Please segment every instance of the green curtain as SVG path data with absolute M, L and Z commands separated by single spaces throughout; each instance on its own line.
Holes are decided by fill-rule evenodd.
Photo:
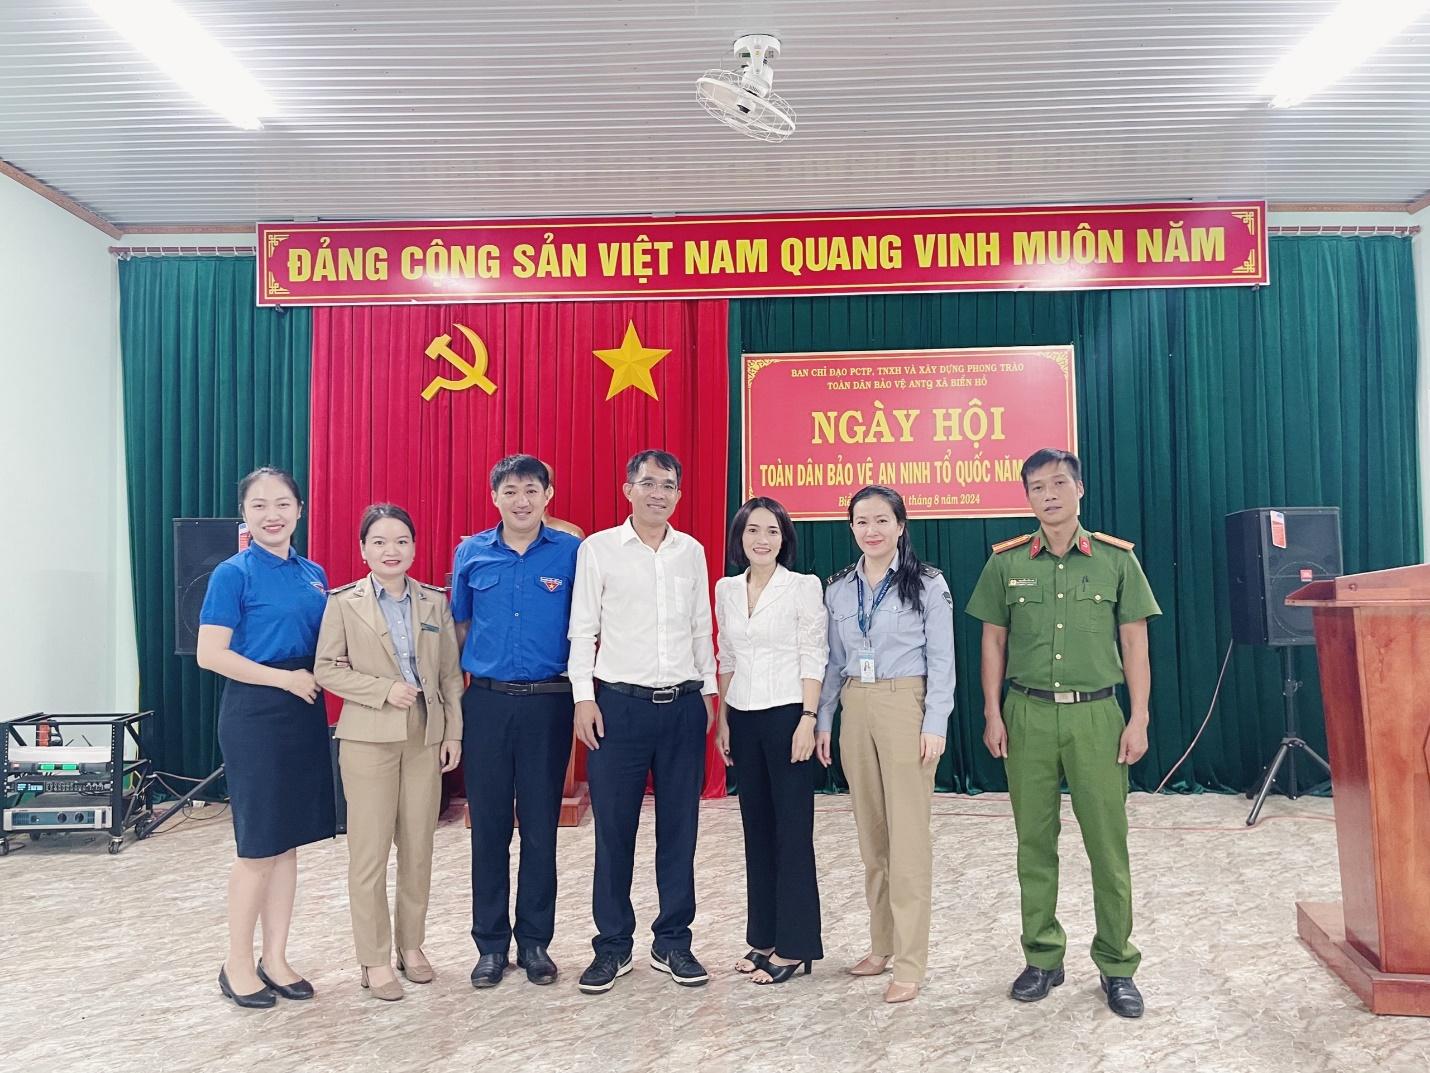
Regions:
M 1134 788 L 1153 789 L 1186 749 L 1206 713 L 1230 638 L 1223 516 L 1254 506 L 1332 505 L 1341 509 L 1344 568 L 1357 573 L 1421 560 L 1415 399 L 1417 354 L 1414 285 L 1409 238 L 1271 238 L 1272 283 L 1268 287 L 747 300 L 732 304 L 731 513 L 740 497 L 738 362 L 740 353 L 1075 344 L 1079 441 L 1087 490 L 1082 516 L 1087 525 L 1134 541 L 1164 613 L 1151 627 L 1152 724 L 1149 754 L 1131 771 Z M 955 598 L 958 684 L 956 709 L 937 782 L 939 789 L 966 792 L 1006 789 L 1004 772 L 981 745 L 982 701 L 978 683 L 979 625 L 962 612 L 993 542 L 1031 529 L 1025 519 L 914 521 L 910 533 L 921 556 L 945 570 Z M 1181 791 L 1241 791 L 1255 784 L 1282 735 L 1282 692 L 1279 656 L 1271 650 L 1236 646 L 1210 727 L 1169 787 Z M 798 524 L 799 568 L 827 576 L 857 555 L 845 525 L 827 522 Z M 1302 735 L 1322 756 L 1326 745 L 1312 648 L 1295 650 L 1295 668 L 1306 683 L 1298 697 Z M 827 781 L 831 790 L 846 785 L 836 764 Z M 1303 761 L 1299 771 L 1303 785 L 1318 779 Z
M 205 777 L 221 763 L 215 732 L 219 679 L 198 669 L 192 656 L 175 657 L 173 518 L 237 516 L 237 480 L 256 466 L 268 464 L 290 469 L 305 488 L 308 467 L 311 316 L 307 309 L 279 311 L 255 308 L 255 263 L 253 257 L 140 257 L 119 263 L 121 336 L 132 570 L 139 662 L 141 707 L 157 712 L 145 726 L 144 748 L 160 770 L 192 778 Z M 304 547 L 305 532 L 300 528 L 297 546 Z

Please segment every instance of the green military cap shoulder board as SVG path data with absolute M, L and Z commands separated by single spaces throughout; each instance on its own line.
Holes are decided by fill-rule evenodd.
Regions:
M 1091 534 L 1094 539 L 1125 551 L 1131 552 L 1136 547 L 1134 543 L 1123 539 L 1099 532 L 1095 532 Z
M 329 595 L 337 595 L 348 591 L 356 587 L 362 579 L 357 580 L 340 587 L 329 590 Z
M 826 584 L 833 584 L 838 581 L 847 576 L 856 568 L 857 562 L 849 565 L 827 578 Z
M 1028 533 L 996 543 L 991 546 L 993 554 L 999 554 L 1022 546 L 1033 540 L 1034 534 Z

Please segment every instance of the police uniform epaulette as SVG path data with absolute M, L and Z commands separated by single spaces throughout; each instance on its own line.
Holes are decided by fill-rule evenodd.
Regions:
M 1134 551 L 1135 543 L 1106 534 L 1098 532 L 1091 533 L 1093 539 L 1128 552 Z
M 362 579 L 351 582 L 343 586 L 329 590 L 328 595 L 337 595 L 348 591 L 356 587 Z
M 448 590 L 443 587 L 423 582 L 419 582 L 419 588 L 432 592 L 445 595 Z
M 851 564 L 832 575 L 827 578 L 826 584 L 831 585 L 845 577 L 855 570 L 857 563 L 851 563 Z
M 931 564 L 924 563 L 921 567 L 921 571 L 925 577 L 932 578 L 938 577 L 942 575 L 942 570 Z
M 1000 554 L 1006 551 L 1020 547 L 1029 542 L 1033 539 L 1034 533 L 1023 534 L 1023 535 L 995 543 L 991 547 L 993 554 Z

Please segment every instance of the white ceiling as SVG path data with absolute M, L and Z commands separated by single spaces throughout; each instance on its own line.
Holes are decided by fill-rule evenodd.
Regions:
M 279 113 L 261 132 L 240 132 L 199 107 L 77 0 L 0 0 L 0 156 L 119 225 L 247 223 L 256 219 L 450 217 L 1009 204 L 1260 196 L 1278 202 L 1410 201 L 1430 191 L 1430 18 L 1422 19 L 1340 84 L 1298 108 L 1273 112 L 1251 91 L 1276 60 L 1334 6 L 1332 0 L 1010 0 L 994 4 L 949 0 L 547 0 L 182 0 L 185 7 L 250 69 L 278 103 Z M 702 114 L 692 84 L 702 70 L 728 60 L 732 39 L 746 32 L 774 32 L 784 41 L 774 86 L 799 112 L 799 131 L 780 146 L 749 141 Z

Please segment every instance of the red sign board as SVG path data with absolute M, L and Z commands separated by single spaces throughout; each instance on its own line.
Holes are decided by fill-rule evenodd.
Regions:
M 886 484 L 902 492 L 911 517 L 944 518 L 1030 515 L 1020 475 L 1023 460 L 1041 447 L 1077 450 L 1073 347 L 1061 346 L 801 354 L 746 354 L 742 371 L 743 468 L 745 497 L 763 495 L 778 499 L 796 520 L 845 520 L 851 495 L 866 484 Z
M 762 296 L 935 291 L 1254 285 L 1268 283 L 1265 210 L 1263 201 L 969 210 L 885 210 L 831 213 L 755 214 L 689 218 L 615 217 L 454 222 L 272 223 L 258 226 L 258 304 L 271 306 L 394 303 Z

